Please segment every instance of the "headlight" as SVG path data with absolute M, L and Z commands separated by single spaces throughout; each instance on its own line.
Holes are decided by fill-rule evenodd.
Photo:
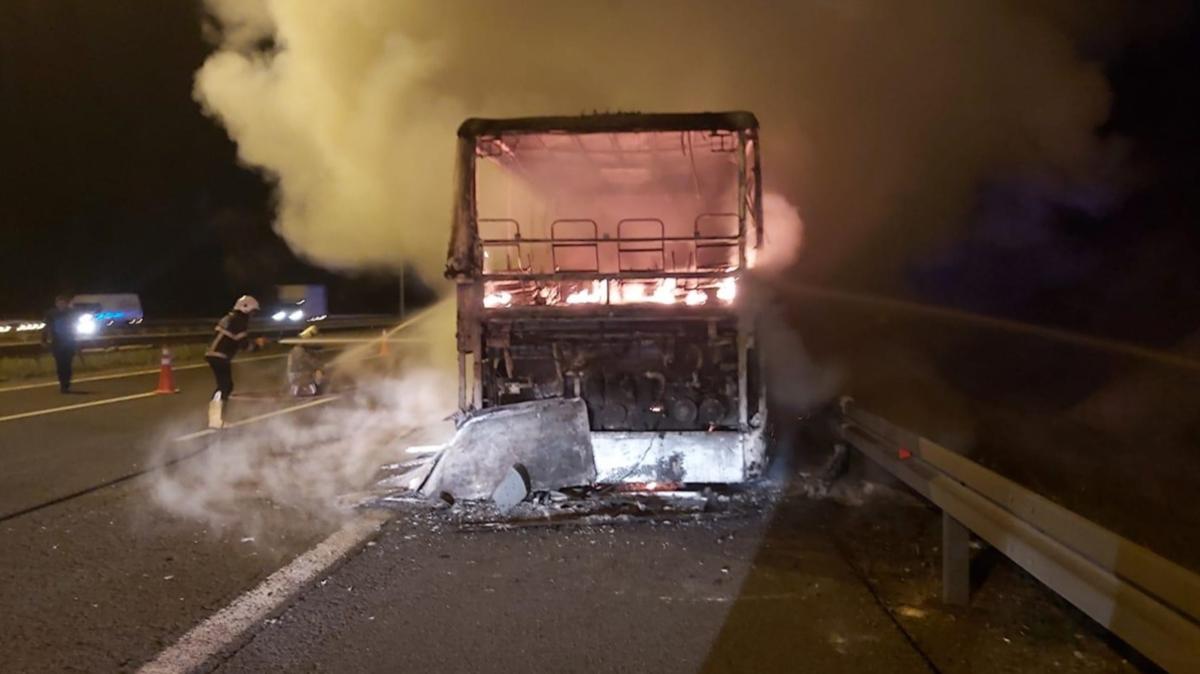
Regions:
M 91 335 L 97 332 L 98 327 L 94 314 L 86 313 L 79 316 L 75 328 L 76 333 L 82 335 Z
M 292 311 L 288 318 L 293 322 L 302 320 L 304 316 L 304 312 L 299 309 Z
M 274 321 L 283 321 L 287 316 L 285 311 L 279 310 L 271 316 Z

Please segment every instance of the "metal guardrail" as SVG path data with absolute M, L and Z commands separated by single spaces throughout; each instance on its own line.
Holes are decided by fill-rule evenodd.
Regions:
M 975 533 L 1055 592 L 1162 667 L 1174 672 L 1200 672 L 1200 576 L 1050 501 L 952 451 L 857 407 L 850 398 L 842 401 L 840 436 L 848 443 L 943 511 L 943 598 L 949 603 L 965 604 L 969 599 L 969 532 Z
M 79 348 L 85 350 L 130 348 L 136 346 L 154 346 L 192 342 L 209 339 L 213 336 L 213 327 L 219 319 L 203 320 L 192 319 L 187 321 L 175 320 L 149 322 L 127 328 L 113 329 L 110 333 L 78 339 Z M 278 336 L 293 335 L 311 325 L 316 325 L 324 331 L 391 327 L 401 320 L 396 316 L 366 315 L 348 315 L 344 316 L 331 316 L 318 322 L 275 322 L 260 320 L 253 320 L 248 330 L 252 336 Z M 0 356 L 18 357 L 36 355 L 46 351 L 40 342 L 41 332 L 29 333 L 25 340 L 0 342 Z

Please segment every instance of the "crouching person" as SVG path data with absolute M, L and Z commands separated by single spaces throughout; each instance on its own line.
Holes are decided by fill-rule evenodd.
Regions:
M 312 344 L 296 344 L 288 355 L 287 371 L 289 387 L 292 397 L 310 397 L 324 393 L 325 375 L 322 362 L 318 354 L 319 347 Z M 298 335 L 303 341 L 312 340 L 318 333 L 317 326 L 310 326 Z

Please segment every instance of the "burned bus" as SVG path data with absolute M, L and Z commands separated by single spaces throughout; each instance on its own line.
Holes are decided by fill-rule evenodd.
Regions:
M 752 316 L 739 308 L 739 282 L 762 243 L 763 224 L 757 119 L 748 112 L 685 114 L 602 114 L 573 117 L 466 120 L 459 129 L 454 220 L 446 275 L 457 284 L 457 337 L 460 411 L 464 417 L 510 404 L 555 398 L 580 398 L 586 405 L 599 482 L 731 483 L 754 478 L 765 468 L 766 403 Z

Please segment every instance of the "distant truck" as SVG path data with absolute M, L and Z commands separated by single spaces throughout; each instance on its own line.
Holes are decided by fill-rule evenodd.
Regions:
M 328 312 L 326 288 L 322 285 L 289 284 L 277 286 L 277 293 L 278 303 L 265 313 L 275 322 L 290 322 L 294 323 L 324 319 Z
M 557 398 L 581 399 L 586 405 L 599 482 L 732 483 L 759 477 L 765 468 L 767 409 L 755 320 L 738 306 L 738 284 L 762 244 L 763 221 L 757 119 L 749 112 L 685 114 L 607 114 L 586 116 L 466 120 L 458 131 L 456 200 L 446 276 L 456 282 L 459 409 L 464 417 L 509 404 Z

